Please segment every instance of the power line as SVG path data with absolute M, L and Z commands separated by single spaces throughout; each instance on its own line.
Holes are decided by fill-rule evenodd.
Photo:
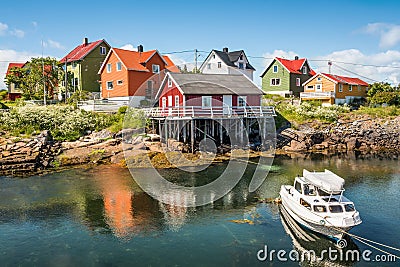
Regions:
M 357 76 L 361 77 L 365 79 L 370 80 L 374 82 L 380 82 L 376 80 L 375 80 L 359 74 L 352 71 L 346 69 L 336 64 L 332 64 L 342 70 Z

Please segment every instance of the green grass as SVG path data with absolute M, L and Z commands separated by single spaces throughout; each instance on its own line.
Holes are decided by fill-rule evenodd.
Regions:
M 398 116 L 400 115 L 400 107 L 393 106 L 383 107 L 369 107 L 361 106 L 360 109 L 353 111 L 354 114 L 361 115 L 368 115 L 373 117 L 377 117 L 384 118 Z

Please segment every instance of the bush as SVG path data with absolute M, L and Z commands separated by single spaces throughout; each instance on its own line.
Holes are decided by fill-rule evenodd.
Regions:
M 32 106 L 15 107 L 11 108 L 9 112 L 0 114 L 0 128 L 4 130 L 13 131 L 14 134 L 30 134 L 37 131 L 50 130 L 53 136 L 57 140 L 66 140 L 71 141 L 77 139 L 88 131 L 101 130 L 111 125 L 115 120 L 113 115 L 88 112 L 69 106 L 62 105 L 46 106 Z
M 397 92 L 377 92 L 374 96 L 369 98 L 370 103 L 375 104 L 381 104 L 385 103 L 389 105 L 399 105 L 400 103 L 400 94 Z

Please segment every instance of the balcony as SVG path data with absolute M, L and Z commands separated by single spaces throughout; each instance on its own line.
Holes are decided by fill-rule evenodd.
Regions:
M 326 99 L 335 98 L 335 92 L 303 92 L 301 93 L 300 94 L 300 98 L 303 99 Z
M 186 117 L 197 118 L 195 117 L 204 118 L 243 117 L 254 118 L 272 116 L 276 116 L 275 111 L 273 107 L 265 106 L 253 106 L 239 107 L 235 106 L 231 107 L 214 106 L 210 107 L 194 106 L 188 106 L 186 107 L 171 107 L 159 108 L 161 107 L 147 108 L 143 109 L 147 117 L 159 118 L 168 117 Z

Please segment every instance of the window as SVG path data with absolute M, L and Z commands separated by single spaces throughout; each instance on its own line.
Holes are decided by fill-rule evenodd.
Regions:
M 243 60 L 243 54 L 241 54 L 239 58 L 241 60 Z
M 168 87 L 172 87 L 172 82 L 171 78 L 168 78 Z
M 280 78 L 272 78 L 270 82 L 270 85 L 273 86 L 279 86 L 280 84 Z
M 309 85 L 308 87 L 307 85 L 307 90 L 313 91 L 314 90 L 314 86 L 313 85 Z
M 123 81 L 121 80 L 117 80 L 117 85 L 123 85 Z
M 351 212 L 355 211 L 355 208 L 353 204 L 345 204 L 344 207 L 345 207 L 345 211 L 347 212 Z
M 107 65 L 107 73 L 110 73 L 112 70 L 112 64 L 110 63 L 108 64 Z
M 316 84 L 316 91 L 322 92 L 322 84 Z
M 315 196 L 316 194 L 316 192 L 313 185 L 304 184 L 303 187 L 303 191 L 304 195 L 306 195 Z
M 74 78 L 72 81 L 72 83 L 74 87 L 78 87 L 79 85 L 79 78 Z
M 245 107 L 247 102 L 247 96 L 238 96 L 238 106 L 241 107 Z
M 153 64 L 152 67 L 152 72 L 155 73 L 159 73 L 160 71 L 160 66 L 155 64 Z
M 176 95 L 175 98 L 175 107 L 179 107 L 179 95 Z
M 327 211 L 326 206 L 322 205 L 314 205 L 313 209 L 314 209 L 315 212 L 325 212 Z
M 352 90 L 352 85 L 349 85 L 349 92 L 353 91 Z
M 208 69 L 211 69 L 211 63 L 208 63 L 207 66 Z
M 244 64 L 243 63 L 239 63 L 238 65 L 239 69 L 244 69 Z
M 303 74 L 307 74 L 308 73 L 307 66 L 303 66 Z
M 300 78 L 296 78 L 296 86 L 300 86 L 301 84 L 301 82 Z
M 100 55 L 105 55 L 106 53 L 106 47 L 100 46 Z
M 167 101 L 166 97 L 162 97 L 162 108 L 165 108 L 166 106 L 166 101 Z
M 113 88 L 113 81 L 107 81 L 106 85 L 107 85 L 106 89 L 107 87 L 107 90 L 112 90 Z
M 317 77 L 317 81 L 321 81 L 323 79 L 321 77 Z
M 278 67 L 279 66 L 275 65 L 273 67 L 273 73 L 277 73 L 278 71 Z
M 356 86 L 358 87 L 358 91 L 361 91 L 361 85 Z
M 121 62 L 117 62 L 116 65 L 116 69 L 117 71 L 121 71 L 122 67 L 122 66 Z
M 339 213 L 343 212 L 343 210 L 342 206 L 338 205 L 330 205 L 329 207 L 329 211 L 332 213 Z
M 72 63 L 72 68 L 75 69 L 77 65 L 77 63 L 75 62 Z
M 213 53 L 212 58 L 215 59 L 215 54 L 214 55 Z
M 297 180 L 295 184 L 295 188 L 300 194 L 301 192 L 301 185 Z
M 311 210 L 311 206 L 308 202 L 301 198 L 300 199 L 300 204 L 307 208 L 307 209 Z
M 202 107 L 204 108 L 211 107 L 212 99 L 212 97 L 210 96 L 202 96 Z
M 339 84 L 339 92 L 342 92 L 343 90 L 343 84 Z
M 153 81 L 149 80 L 147 82 L 147 88 L 151 90 L 153 89 Z
M 221 68 L 222 67 L 222 63 L 220 62 L 218 62 L 218 68 Z

